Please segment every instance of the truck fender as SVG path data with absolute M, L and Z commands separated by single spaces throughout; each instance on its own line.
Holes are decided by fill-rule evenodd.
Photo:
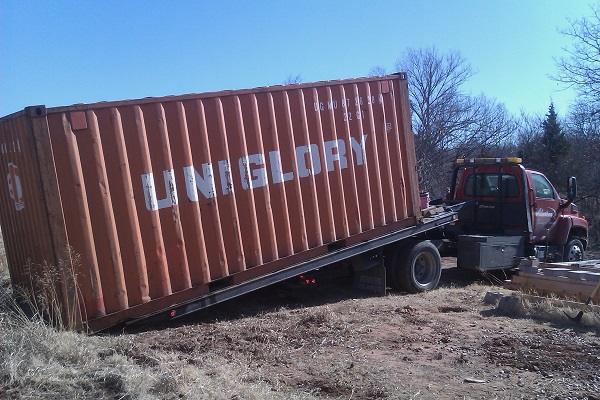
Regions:
M 559 245 L 565 245 L 573 234 L 582 240 L 583 244 L 587 247 L 588 226 L 586 221 L 580 218 L 576 218 L 569 216 L 561 216 L 558 220 L 553 234 L 553 238 L 552 242 Z
M 571 217 L 572 223 L 570 232 L 570 236 L 575 236 L 579 238 L 582 242 L 585 248 L 587 248 L 588 240 L 588 224 L 586 220 L 578 217 Z
M 564 245 L 567 243 L 573 223 L 572 218 L 568 217 L 561 216 L 556 223 L 554 231 L 553 238 L 552 242 L 558 245 Z

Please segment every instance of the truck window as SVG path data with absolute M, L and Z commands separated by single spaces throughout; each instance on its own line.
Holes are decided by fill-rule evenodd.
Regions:
M 552 186 L 546 178 L 542 175 L 533 173 L 532 176 L 535 188 L 536 198 L 545 198 L 554 199 L 554 192 Z
M 464 190 L 466 196 L 494 197 L 498 197 L 500 188 L 498 181 L 499 176 L 502 178 L 502 189 L 504 197 L 516 197 L 519 195 L 519 191 L 516 177 L 510 174 L 486 173 L 478 173 L 476 174 L 471 174 L 467 179 Z

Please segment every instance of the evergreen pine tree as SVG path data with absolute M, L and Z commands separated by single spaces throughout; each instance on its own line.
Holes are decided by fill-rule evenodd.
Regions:
M 551 103 L 548 110 L 546 118 L 542 124 L 543 130 L 542 138 L 541 142 L 542 146 L 541 163 L 543 167 L 543 171 L 552 182 L 559 187 L 563 187 L 564 183 L 562 178 L 566 178 L 566 172 L 561 170 L 560 166 L 567 155 L 569 148 L 569 143 L 560 125 L 553 103 Z

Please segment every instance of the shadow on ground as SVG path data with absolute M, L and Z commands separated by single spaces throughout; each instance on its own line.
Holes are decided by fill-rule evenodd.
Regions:
M 341 268 L 337 265 L 332 266 L 306 275 L 309 279 L 315 278 L 316 284 L 307 284 L 297 278 L 273 285 L 174 320 L 162 320 L 143 323 L 135 327 L 128 327 L 127 332 L 138 332 L 150 329 L 155 330 L 202 322 L 211 322 L 236 319 L 243 317 L 254 316 L 283 309 L 293 309 L 330 304 L 349 299 L 372 297 L 371 293 L 363 293 L 353 289 L 351 276 L 338 273 Z M 461 288 L 476 283 L 486 285 L 500 285 L 504 279 L 508 279 L 505 273 L 483 274 L 477 272 L 458 269 L 454 258 L 444 258 L 442 274 L 439 286 L 446 288 L 454 287 Z M 387 293 L 398 293 L 389 289 Z

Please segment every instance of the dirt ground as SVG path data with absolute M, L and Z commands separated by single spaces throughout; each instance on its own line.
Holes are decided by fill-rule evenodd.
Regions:
M 157 350 L 168 352 L 193 365 L 217 353 L 228 360 L 246 364 L 249 369 L 260 371 L 260 376 L 272 387 L 287 393 L 301 393 L 324 398 L 557 398 L 600 398 L 600 332 L 592 328 L 578 328 L 562 320 L 546 322 L 515 316 L 506 316 L 481 302 L 491 283 L 475 275 L 465 276 L 454 269 L 446 269 L 441 289 L 420 295 L 393 294 L 378 298 L 353 298 L 344 286 L 327 283 L 310 287 L 290 284 L 259 292 L 187 320 L 179 325 L 125 335 L 132 343 L 129 355 L 141 363 L 153 363 L 143 356 Z M 445 266 L 450 267 L 454 260 L 446 259 Z
M 438 290 L 416 295 L 392 293 L 384 297 L 358 297 L 346 282 L 319 277 L 317 285 L 302 285 L 298 282 L 289 282 L 251 294 L 173 323 L 145 327 L 136 331 L 91 337 L 36 327 L 14 328 L 10 325 L 0 326 L 0 398 L 93 398 L 97 399 L 172 398 L 259 399 L 267 398 L 404 399 L 535 399 L 600 399 L 600 330 L 596 327 L 579 327 L 562 318 L 539 318 L 531 313 L 505 313 L 481 302 L 487 291 L 504 289 L 492 286 L 498 281 L 452 269 L 454 259 L 445 259 L 441 286 Z

